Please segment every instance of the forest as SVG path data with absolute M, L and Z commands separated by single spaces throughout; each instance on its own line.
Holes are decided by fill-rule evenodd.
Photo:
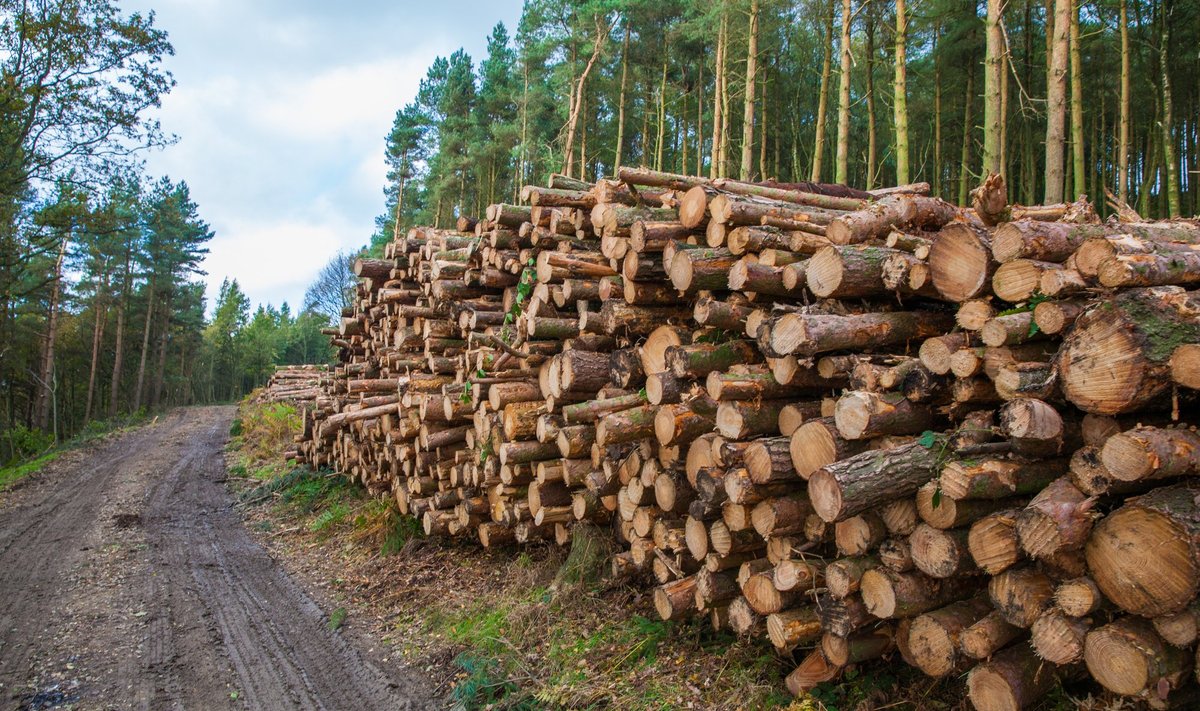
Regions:
M 329 358 L 327 338 L 320 332 L 340 310 L 338 286 L 313 284 L 303 310 L 294 314 L 288 305 L 252 307 L 236 281 L 225 281 L 208 319 L 202 265 L 212 233 L 184 181 L 144 174 L 140 157 L 175 140 L 149 114 L 175 84 L 161 62 L 174 52 L 165 32 L 154 25 L 152 16 L 122 13 L 113 1 L 64 0 L 44 3 L 2 2 L 0 10 L 0 200 L 0 466 L 27 457 L 89 426 L 99 426 L 167 406 L 232 399 L 267 380 L 276 363 L 320 362 Z M 325 275 L 348 279 L 344 255 L 338 255 Z
M 411 224 L 448 225 L 458 215 L 478 216 L 490 202 L 514 201 L 521 186 L 556 171 L 587 180 L 614 175 L 618 166 L 640 166 L 680 173 L 754 180 L 839 182 L 866 189 L 923 181 L 939 196 L 961 205 L 989 171 L 1006 176 L 1012 201 L 1027 204 L 1069 201 L 1086 194 L 1106 214 L 1107 192 L 1148 218 L 1196 214 L 1200 192 L 1196 184 L 1200 110 L 1200 3 L 1184 0 L 623 0 L 527 0 L 514 36 L 497 24 L 478 65 L 462 50 L 433 61 L 415 99 L 398 111 L 385 148 L 390 169 L 386 208 L 377 220 L 376 246 Z

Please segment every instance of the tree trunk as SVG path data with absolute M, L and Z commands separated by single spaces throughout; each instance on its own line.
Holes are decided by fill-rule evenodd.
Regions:
M 850 94 L 852 59 L 850 43 L 853 14 L 852 0 L 842 0 L 840 54 L 840 74 L 838 120 L 838 129 L 836 150 L 835 183 L 847 185 L 849 175 Z
M 131 286 L 131 273 L 132 245 L 127 242 L 121 294 L 118 306 L 117 320 L 114 343 L 114 360 L 110 388 L 110 397 L 108 415 L 110 419 L 116 417 L 119 406 L 119 397 L 124 351 L 124 336 L 128 297 Z
M 54 369 L 58 331 L 59 304 L 62 288 L 62 272 L 64 260 L 70 240 L 70 231 L 62 239 L 54 268 L 50 298 L 48 306 L 47 329 L 39 369 L 34 424 L 39 428 L 45 430 L 51 425 L 51 415 L 54 414 L 53 433 L 57 440 L 58 435 L 57 408 L 57 387 Z
M 942 135 L 942 71 L 941 54 L 939 50 L 941 31 L 941 25 L 939 21 L 935 23 L 933 48 L 935 73 L 934 80 L 934 119 L 933 166 L 934 170 L 933 187 L 933 194 L 939 197 L 943 196 Z
M 1129 35 L 1127 0 L 1120 0 L 1119 11 L 1119 24 L 1121 55 L 1120 84 L 1120 107 L 1118 157 L 1118 198 L 1120 202 L 1127 203 L 1129 196 L 1129 160 L 1131 120 L 1130 116 L 1131 78 L 1131 55 Z
M 157 359 L 150 396 L 150 406 L 152 410 L 160 405 L 165 375 L 166 358 L 172 314 L 170 295 L 163 302 L 164 317 L 159 336 Z M 259 383 L 253 383 L 250 387 L 255 387 Z
M 97 298 L 93 304 L 93 313 L 94 319 L 91 358 L 90 362 L 87 394 L 84 417 L 84 423 L 89 422 L 91 418 L 96 387 L 99 359 L 99 353 L 103 344 L 103 337 L 107 314 L 107 307 L 106 302 L 109 285 L 108 273 L 104 274 L 102 287 L 104 298 Z
M 1173 6 L 1171 0 L 1163 0 L 1161 11 L 1161 34 L 1158 53 L 1162 99 L 1162 119 L 1161 123 L 1163 160 L 1166 171 L 1166 192 L 1168 217 L 1176 217 L 1180 216 L 1180 184 L 1179 167 L 1173 133 L 1173 100 L 1169 69 L 1173 61 L 1169 53 L 1171 18 Z
M 909 161 L 909 145 L 906 78 L 906 49 L 908 19 L 905 0 L 896 0 L 895 5 L 896 20 L 894 74 L 893 90 L 894 98 L 894 117 L 897 183 L 902 185 L 910 182 Z
M 966 206 L 969 193 L 970 172 L 973 125 L 973 105 L 975 86 L 975 66 L 972 62 L 967 69 L 967 79 L 964 97 L 963 130 L 963 137 L 958 179 L 958 194 L 957 205 Z
M 753 151 L 756 77 L 758 44 L 759 12 L 759 0 L 751 0 L 749 15 L 748 45 L 747 52 L 743 128 L 741 162 L 739 176 L 742 181 L 751 180 Z M 761 139 L 765 140 L 765 134 Z
M 146 367 L 150 343 L 156 292 L 155 276 L 152 276 L 148 289 L 147 304 L 147 312 L 145 318 L 142 346 L 134 397 L 131 403 L 131 412 L 135 412 L 142 406 L 142 397 L 144 390 Z
M 721 0 L 721 19 L 719 27 L 714 67 L 713 118 L 713 134 L 709 176 L 713 179 L 721 176 L 721 141 L 724 119 L 722 99 L 724 92 L 723 83 L 725 79 L 724 62 L 727 49 L 727 18 L 725 2 Z
M 833 25 L 834 4 L 836 0 L 828 0 L 824 26 L 825 30 L 822 45 L 824 50 L 816 120 L 812 166 L 810 173 L 810 182 L 820 182 L 822 174 L 828 104 L 829 87 L 832 69 Z
M 569 105 L 569 113 L 565 143 L 565 157 L 562 172 L 567 175 L 573 175 L 574 159 L 574 145 L 587 79 L 591 71 L 600 55 L 611 28 L 604 24 L 605 20 L 600 14 L 595 17 L 595 35 L 592 53 L 582 73 L 573 85 Z M 581 165 L 585 158 L 581 156 Z
M 867 57 L 866 90 L 864 99 L 867 105 L 868 127 L 868 136 L 866 190 L 875 189 L 877 178 L 877 122 L 875 100 L 874 67 L 875 63 L 875 27 L 876 15 L 872 5 L 868 4 L 866 23 L 866 48 Z
M 614 173 L 620 169 L 621 165 L 624 140 L 625 114 L 625 107 L 627 90 L 630 38 L 630 25 L 627 19 L 625 28 L 622 47 L 621 74 L 618 107 L 617 132 L 613 167 Z
M 1005 72 L 1007 53 L 1002 27 L 1004 8 L 1004 0 L 987 0 L 986 34 L 986 50 L 984 84 L 984 114 L 983 177 L 993 174 L 1002 174 L 1003 157 L 1000 150 L 1002 127 L 1002 77 Z
M 1047 67 L 1047 119 L 1045 141 L 1044 205 L 1062 202 L 1064 194 L 1064 127 L 1066 119 L 1066 98 L 1068 62 L 1070 16 L 1073 0 L 1053 0 L 1053 27 L 1049 31 L 1048 45 L 1051 52 Z
M 1071 194 L 1072 199 L 1077 200 L 1085 192 L 1088 173 L 1085 167 L 1084 141 L 1083 90 L 1082 58 L 1080 44 L 1079 13 L 1081 0 L 1072 0 L 1069 19 L 1070 52 L 1071 116 L 1071 137 L 1073 168 L 1073 190 Z

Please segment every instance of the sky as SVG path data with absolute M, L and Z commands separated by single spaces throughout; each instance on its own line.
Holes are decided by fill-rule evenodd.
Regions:
M 167 31 L 176 53 L 164 62 L 178 82 L 155 115 L 179 142 L 146 156 L 147 175 L 187 181 L 201 215 L 215 232 L 204 268 L 210 312 L 222 279 L 235 277 L 254 304 L 287 302 L 297 311 L 306 287 L 334 252 L 364 246 L 374 230 L 374 218 L 383 210 L 386 173 L 383 145 L 397 110 L 415 96 L 419 82 L 434 59 L 464 47 L 477 65 L 484 58 L 487 38 L 495 24 L 502 21 L 514 35 L 522 0 L 367 1 L 291 0 L 134 0 L 121 3 L 125 11 L 156 11 L 156 26 Z

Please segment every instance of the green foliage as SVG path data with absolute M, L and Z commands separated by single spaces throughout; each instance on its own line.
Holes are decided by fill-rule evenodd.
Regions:
M 324 532 L 344 522 L 350 513 L 350 509 L 344 502 L 338 501 L 334 501 L 313 520 L 309 524 L 309 530 L 313 532 Z M 328 493 L 324 494 L 327 498 Z
M 336 631 L 342 626 L 347 616 L 347 611 L 345 607 L 338 607 L 330 613 L 329 619 L 327 623 L 327 628 L 331 631 Z
M 0 463 L 6 466 L 17 462 L 21 462 L 40 455 L 46 452 L 54 446 L 55 442 L 52 434 L 40 430 L 28 428 L 21 423 L 11 428 L 0 431 Z
M 44 466 L 59 457 L 62 452 L 56 450 L 21 464 L 0 468 L 0 493 L 19 481 L 37 472 Z

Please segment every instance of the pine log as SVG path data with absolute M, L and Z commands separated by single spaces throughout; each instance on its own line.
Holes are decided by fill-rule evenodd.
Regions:
M 1022 628 L 1012 625 L 1005 621 L 1002 615 L 994 609 L 961 632 L 959 641 L 962 653 L 972 659 L 985 660 L 1023 634 Z
M 931 677 L 942 677 L 954 671 L 960 663 L 960 640 L 965 630 L 993 611 L 987 597 L 977 597 L 952 603 L 944 607 L 924 613 L 914 619 L 909 629 L 908 642 L 909 653 L 918 668 Z
M 833 417 L 825 417 L 805 423 L 792 434 L 789 449 L 793 466 L 800 477 L 806 480 L 810 478 L 812 473 L 825 466 L 862 452 L 868 445 L 867 441 L 846 439 L 839 432 Z
M 1125 617 L 1088 633 L 1084 655 L 1088 670 L 1092 677 L 1108 690 L 1127 696 L 1151 694 L 1164 701 L 1169 691 L 1181 687 L 1191 670 L 1192 660 L 1190 652 L 1170 645 L 1156 632 L 1149 621 L 1135 617 Z
M 993 605 L 1009 623 L 1027 630 L 1041 614 L 1054 605 L 1055 582 L 1045 573 L 1032 567 L 1008 568 L 990 579 L 988 586 L 988 592 Z
M 822 634 L 820 619 L 815 609 L 810 604 L 773 613 L 766 617 L 766 627 L 769 638 L 778 651 L 789 652 L 799 646 L 813 642 L 820 638 Z
M 948 224 L 958 213 L 958 208 L 940 199 L 910 195 L 892 195 L 884 198 L 867 207 L 837 218 L 827 226 L 826 235 L 832 243 L 842 245 L 862 243 L 874 239 L 883 239 L 893 228 L 902 227 L 935 228 Z
M 1130 501 L 1097 523 L 1086 547 L 1087 562 L 1093 578 L 1107 599 L 1128 612 L 1146 617 L 1153 617 L 1181 612 L 1200 591 L 1200 505 L 1195 501 L 1200 489 L 1190 483 L 1160 488 Z
M 1134 481 L 1200 474 L 1200 434 L 1193 429 L 1176 428 L 1139 427 L 1115 435 L 1109 438 L 1101 450 L 1101 462 L 1113 478 L 1122 481 Z
M 900 573 L 882 567 L 872 569 L 864 573 L 860 585 L 860 591 L 867 610 L 876 617 L 884 619 L 911 617 L 967 597 L 978 589 L 976 582 L 969 577 L 953 578 L 942 580 L 931 578 L 922 573 L 915 571 Z
M 1076 550 L 1083 546 L 1092 530 L 1093 515 L 1091 510 L 1095 500 L 1087 497 L 1074 486 L 1067 477 L 1062 477 L 1047 485 L 1029 504 L 1018 518 L 1017 530 L 1023 549 L 1035 558 L 1051 558 L 1064 551 Z
M 993 655 L 990 660 L 975 667 L 967 677 L 968 695 L 973 706 L 980 711 L 1017 711 L 1031 706 L 1057 686 L 1058 677 L 1053 666 L 1045 664 L 1028 645 L 1015 644 Z
M 849 391 L 838 400 L 835 412 L 835 420 L 839 433 L 848 440 L 865 439 L 882 435 L 910 434 L 919 433 L 929 428 L 933 421 L 933 414 L 928 407 L 917 404 L 900 394 L 894 393 L 877 393 L 862 391 Z
M 1186 292 L 1178 287 L 1157 287 L 1122 292 L 1113 299 L 1099 302 L 1079 317 L 1072 332 L 1064 339 L 1058 360 L 1063 393 L 1075 405 L 1087 412 L 1110 415 L 1136 411 L 1150 405 L 1168 391 L 1171 383 L 1169 359 L 1179 344 L 1200 342 L 1200 294 Z
M 770 347 L 777 353 L 809 356 L 837 350 L 859 350 L 899 344 L 941 334 L 950 329 L 953 320 L 950 315 L 933 312 L 891 312 L 887 313 L 871 313 L 848 316 L 826 315 L 785 314 L 770 330 Z
M 920 571 L 933 578 L 942 579 L 971 574 L 977 572 L 974 562 L 968 550 L 968 530 L 964 528 L 949 530 L 942 530 L 923 523 L 918 526 L 908 540 L 913 563 Z
M 815 509 L 822 519 L 831 523 L 842 520 L 890 500 L 911 495 L 921 486 L 936 476 L 939 465 L 936 448 L 926 448 L 918 442 L 882 451 L 868 451 L 831 463 L 813 473 L 809 479 L 809 494 Z
M 949 461 L 943 468 L 939 479 L 942 493 L 952 499 L 997 499 L 1036 493 L 1067 471 L 1069 460 L 1065 458 L 1028 461 L 1017 459 L 984 458 L 978 459 Z
M 986 232 L 965 222 L 955 222 L 944 227 L 934 239 L 928 259 L 934 286 L 945 300 L 960 303 L 984 295 L 990 285 L 995 264 L 992 259 L 991 240 Z

